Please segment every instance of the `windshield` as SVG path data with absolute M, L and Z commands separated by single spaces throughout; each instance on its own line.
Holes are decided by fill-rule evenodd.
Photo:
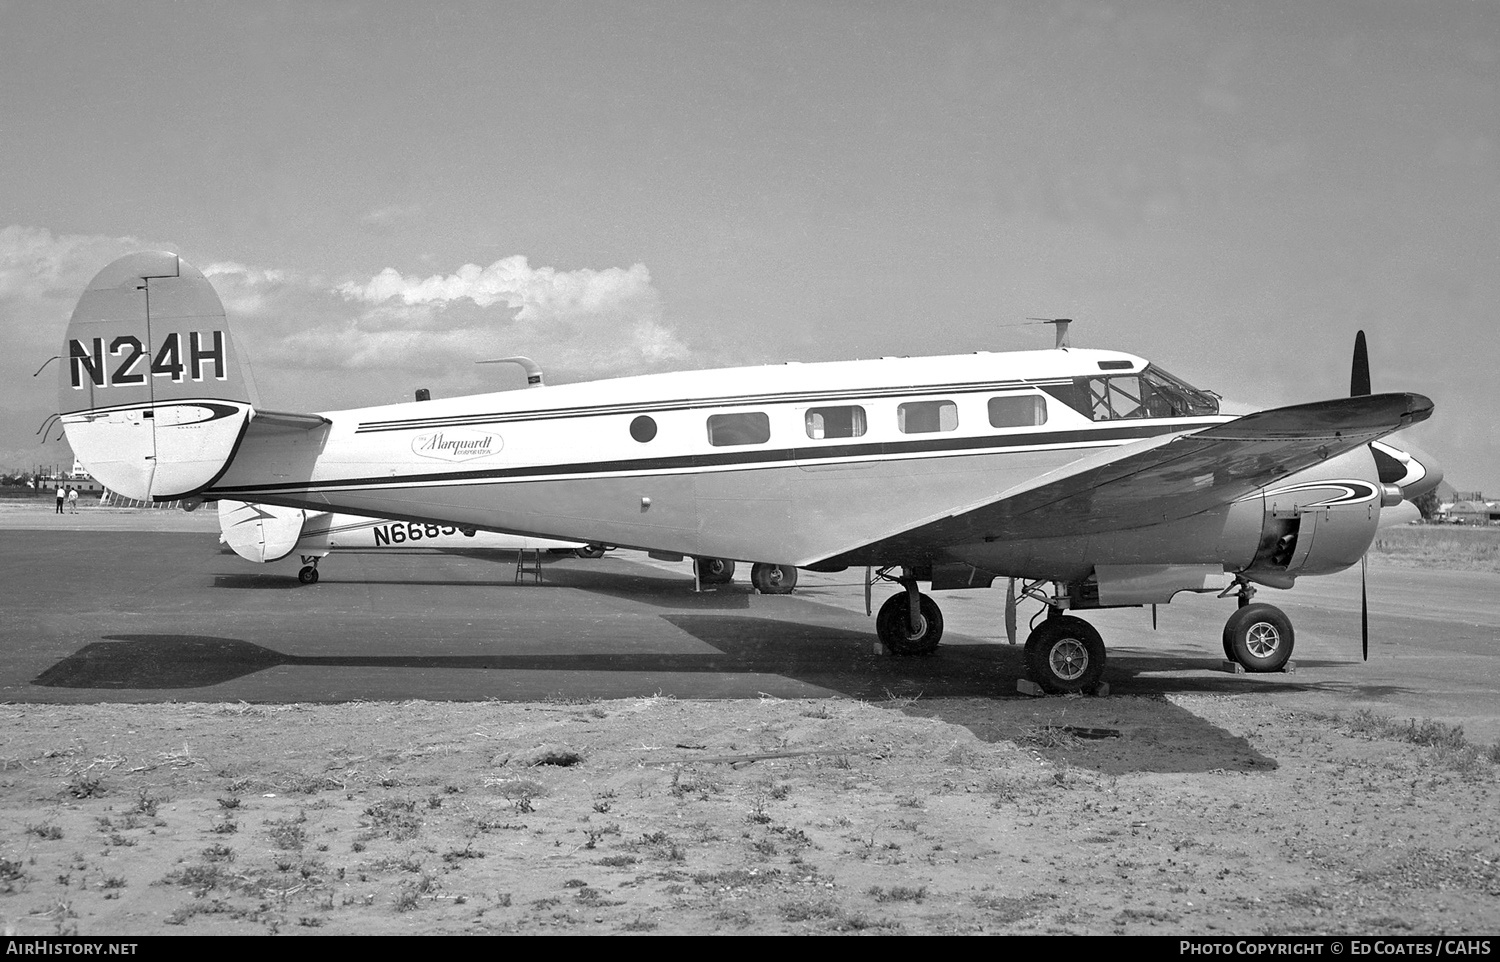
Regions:
M 1163 417 L 1173 417 L 1217 415 L 1219 411 L 1219 400 L 1216 395 L 1196 388 L 1152 364 L 1140 376 L 1148 387 L 1149 395 L 1148 407 L 1152 408 L 1152 416 Z
M 1160 368 L 1149 366 L 1139 374 L 1105 375 L 1076 379 L 1072 384 L 1044 386 L 1043 390 L 1095 421 L 1141 418 L 1173 418 L 1217 415 L 1219 410 L 1219 401 L 1216 395 L 1196 388 Z

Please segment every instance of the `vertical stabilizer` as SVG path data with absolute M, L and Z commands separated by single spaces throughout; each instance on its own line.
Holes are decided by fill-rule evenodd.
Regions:
M 99 272 L 82 295 L 67 328 L 59 377 L 59 406 L 67 436 L 75 455 L 102 484 L 122 495 L 141 500 L 172 500 L 193 494 L 211 483 L 226 470 L 253 411 L 220 297 L 200 272 L 171 252 L 142 252 L 121 257 Z

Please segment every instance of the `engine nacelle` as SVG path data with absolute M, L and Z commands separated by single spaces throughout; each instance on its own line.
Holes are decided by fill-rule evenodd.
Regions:
M 1368 447 L 1361 447 L 1261 490 L 1244 500 L 1260 499 L 1263 503 L 1262 529 L 1253 561 L 1238 572 L 1246 579 L 1277 588 L 1290 588 L 1298 576 L 1334 573 L 1358 563 L 1376 536 L 1383 501 L 1392 500 L 1379 478 L 1375 459 Z

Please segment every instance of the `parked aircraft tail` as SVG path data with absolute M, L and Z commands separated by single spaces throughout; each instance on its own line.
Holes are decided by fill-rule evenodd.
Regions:
M 59 383 L 60 413 L 72 451 L 107 488 L 132 499 L 162 501 L 191 496 L 224 473 L 254 412 L 220 298 L 203 274 L 170 252 L 142 252 L 121 257 L 98 272 L 82 296 L 67 327 Z

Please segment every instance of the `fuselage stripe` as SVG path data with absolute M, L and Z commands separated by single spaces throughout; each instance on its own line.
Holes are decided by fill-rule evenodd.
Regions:
M 585 475 L 618 475 L 732 469 L 754 470 L 838 462 L 884 460 L 926 455 L 957 456 L 1029 448 L 1044 450 L 1061 450 L 1121 443 L 1166 434 L 1195 430 L 1221 422 L 1193 422 L 1141 425 L 977 437 L 935 438 L 890 442 L 809 445 L 801 448 L 755 449 L 646 458 L 639 458 L 411 474 L 231 486 L 214 489 L 210 494 L 228 496 L 289 490 L 307 491 L 352 488 L 387 488 L 413 485 L 488 482 Z
M 918 386 L 911 385 L 877 389 L 854 389 L 666 400 L 624 404 L 583 406 L 365 422 L 358 426 L 355 433 L 367 433 L 465 426 L 478 424 L 549 420 L 593 416 L 659 413 L 664 411 L 795 403 L 856 402 L 873 398 L 918 397 L 942 394 L 967 394 L 1006 390 L 1015 390 L 1070 383 L 1067 378 L 958 383 Z

